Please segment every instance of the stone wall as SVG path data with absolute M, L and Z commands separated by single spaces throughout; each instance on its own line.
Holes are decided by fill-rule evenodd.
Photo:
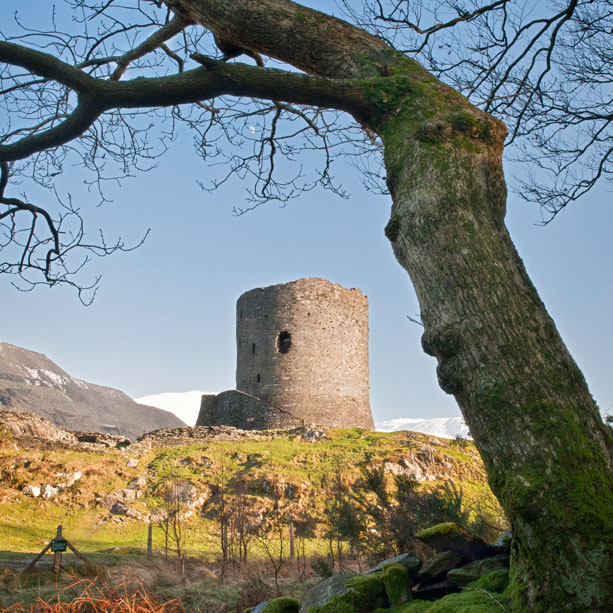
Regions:
M 257 398 L 236 390 L 229 390 L 216 395 L 203 395 L 199 414 L 196 425 L 221 426 L 219 425 L 231 426 L 245 430 L 284 429 L 291 428 L 303 425 L 304 421 L 279 408 L 273 406 Z

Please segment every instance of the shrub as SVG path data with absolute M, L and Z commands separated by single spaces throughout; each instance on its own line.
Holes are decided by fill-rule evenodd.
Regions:
M 266 583 L 259 575 L 248 573 L 241 584 L 237 602 L 235 608 L 236 613 L 241 613 L 246 609 L 253 607 L 262 602 L 274 598 L 277 594 L 272 586 Z
M 324 578 L 330 577 L 334 574 L 331 562 L 328 557 L 320 556 L 316 556 L 311 562 L 311 567 L 314 572 L 320 576 Z

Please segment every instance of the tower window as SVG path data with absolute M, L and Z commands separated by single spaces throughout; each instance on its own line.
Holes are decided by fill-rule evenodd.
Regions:
M 257 375 L 257 382 L 260 383 L 261 378 L 259 372 Z
M 277 346 L 278 352 L 284 354 L 288 352 L 291 345 L 291 335 L 288 331 L 283 331 L 279 333 L 277 340 Z
M 256 345 L 254 342 L 252 345 L 252 353 L 255 354 L 256 349 Z

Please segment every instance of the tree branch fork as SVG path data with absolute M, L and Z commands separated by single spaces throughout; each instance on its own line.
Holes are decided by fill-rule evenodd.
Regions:
M 191 58 L 200 63 L 200 67 L 169 76 L 159 77 L 139 77 L 125 81 L 102 79 L 91 76 L 78 67 L 68 64 L 49 54 L 9 42 L 0 41 L 0 62 L 26 69 L 34 75 L 53 80 L 75 92 L 78 101 L 73 111 L 60 123 L 49 129 L 28 135 L 12 143 L 0 146 L 0 162 L 10 162 L 26 158 L 32 154 L 63 145 L 82 134 L 106 111 L 122 108 L 130 109 L 173 106 L 200 102 L 224 95 L 247 97 L 274 101 L 281 99 L 288 103 L 304 104 L 346 111 L 361 120 L 371 116 L 374 110 L 365 88 L 366 80 L 346 79 L 334 79 L 275 69 L 256 67 L 240 63 L 226 63 L 195 53 Z

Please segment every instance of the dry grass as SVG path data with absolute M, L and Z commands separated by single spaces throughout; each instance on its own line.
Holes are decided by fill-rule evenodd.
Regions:
M 40 568 L 26 572 L 0 567 L 0 610 L 17 613 L 52 612 L 161 612 L 200 611 L 204 613 L 241 613 L 247 608 L 280 595 L 290 595 L 298 598 L 312 585 L 321 579 L 310 569 L 310 559 L 306 560 L 307 572 L 301 572 L 296 563 L 287 561 L 279 574 L 280 594 L 276 591 L 270 566 L 265 560 L 254 560 L 242 565 L 229 565 L 222 576 L 222 566 L 219 561 L 212 563 L 193 558 L 186 558 L 182 574 L 175 558 L 158 557 L 148 560 L 143 556 L 106 565 L 102 562 L 84 567 L 79 565 L 62 572 L 57 578 L 51 568 Z
M 58 591 L 57 596 L 48 600 L 39 597 L 34 603 L 27 605 L 19 603 L 13 605 L 3 610 L 12 613 L 42 613 L 46 612 L 61 613 L 83 613 L 87 612 L 108 613 L 172 613 L 186 611 L 178 597 L 162 603 L 144 584 L 131 581 L 120 586 L 112 588 L 102 585 L 91 579 L 76 578 L 70 585 Z M 76 589 L 80 595 L 73 596 Z

